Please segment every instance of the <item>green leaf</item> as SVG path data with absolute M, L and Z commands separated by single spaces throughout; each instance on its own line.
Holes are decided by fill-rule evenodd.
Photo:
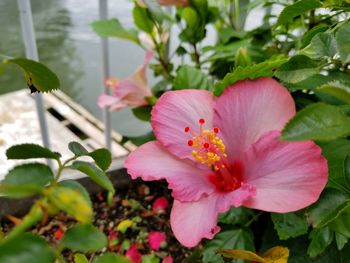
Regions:
M 151 116 L 151 114 L 152 106 L 140 106 L 138 107 L 132 108 L 132 111 L 135 116 L 136 117 L 141 120 L 144 121 L 150 122 Z
M 60 245 L 64 248 L 70 249 L 70 250 L 78 252 L 85 252 L 83 253 L 92 252 L 96 252 L 107 246 L 107 237 L 95 227 L 89 224 L 78 224 L 68 230 L 65 234 Z
M 279 25 L 288 23 L 292 21 L 292 19 L 304 13 L 315 9 L 321 7 L 321 5 L 320 1 L 316 0 L 302 0 L 298 1 L 293 4 L 287 6 L 283 9 L 278 18 L 276 26 L 277 25 Z
M 269 77 L 273 76 L 273 72 L 288 60 L 288 59 L 283 56 L 277 56 L 263 62 L 256 64 L 251 65 L 247 67 L 240 67 L 236 68 L 233 72 L 227 74 L 221 82 L 216 83 L 214 91 L 214 95 L 218 96 L 221 95 L 225 88 L 231 85 L 240 80 L 243 80 L 248 78 L 254 80 L 260 77 Z
M 93 152 L 89 153 L 89 156 L 95 161 L 96 165 L 104 171 L 106 171 L 110 166 L 112 162 L 112 157 L 110 151 L 104 148 L 99 148 L 101 149 L 94 150 Z
M 325 189 L 320 198 L 317 202 L 310 207 L 308 212 L 309 222 L 316 228 L 321 228 L 327 225 L 338 217 L 341 213 L 343 211 L 349 206 L 349 202 L 350 200 L 347 195 L 334 189 L 330 188 L 329 189 Z
M 166 19 L 170 20 L 170 17 L 164 12 L 159 3 L 155 0 L 144 0 L 149 10 L 152 15 L 152 16 L 158 23 L 162 23 L 164 19 Z
M 76 191 L 80 192 L 80 193 L 85 199 L 88 204 L 92 207 L 92 204 L 89 193 L 88 192 L 85 187 L 84 188 L 81 184 L 74 180 L 63 180 L 65 181 L 60 181 L 58 184 L 64 187 L 66 187 Z
M 195 29 L 198 24 L 199 20 L 199 18 L 195 9 L 191 7 L 186 7 L 182 10 L 181 15 L 181 17 L 185 20 L 188 27 L 194 29 Z
M 219 215 L 218 221 L 221 223 L 227 224 L 231 224 L 233 225 L 238 224 L 242 225 L 249 221 L 251 217 L 255 216 L 254 215 L 254 212 L 250 209 L 249 209 L 242 206 L 237 208 L 235 207 L 231 207 L 228 211 L 224 213 Z
M 332 58 L 337 52 L 337 47 L 335 38 L 332 34 L 324 32 L 320 32 L 322 33 L 319 33 L 313 37 L 310 44 L 302 50 L 301 49 L 300 54 L 303 54 L 313 59 L 319 59 L 324 57 L 328 57 Z
M 126 30 L 117 19 L 111 19 L 109 20 L 101 20 L 93 22 L 92 25 L 93 30 L 100 36 L 103 37 L 113 37 L 130 40 L 139 43 L 138 37 L 137 34 L 138 34 L 136 30 L 132 29 Z
M 47 165 L 39 163 L 31 163 L 20 165 L 15 167 L 11 170 L 9 172 L 1 183 L 0 188 L 0 192 L 5 195 L 10 197 L 19 198 L 33 195 L 39 193 L 43 188 L 45 186 L 52 182 L 54 178 L 54 176 L 51 170 Z
M 0 262 L 5 263 L 53 263 L 55 259 L 55 254 L 45 240 L 39 236 L 35 236 L 31 234 L 24 234 L 16 238 L 5 241 L 0 244 Z
M 350 87 L 347 86 L 339 82 L 330 82 L 321 86 L 316 89 L 317 92 L 324 93 L 332 96 L 348 104 L 350 104 Z
M 7 158 L 10 159 L 24 159 L 39 158 L 58 159 L 62 156 L 59 153 L 53 152 L 46 148 L 36 144 L 18 144 L 20 145 L 15 145 L 7 149 L 6 154 Z
M 307 252 L 310 257 L 314 257 L 320 254 L 331 244 L 333 240 L 334 234 L 328 227 L 324 228 L 311 230 L 313 231 L 310 234 L 311 242 L 308 248 Z
M 186 89 L 200 89 L 211 90 L 212 88 L 212 84 L 208 79 L 207 75 L 205 74 L 200 70 L 194 67 L 186 65 L 180 67 L 173 82 L 173 89 L 177 90 Z
M 277 232 L 280 239 L 284 240 L 288 239 L 292 237 L 297 237 L 301 235 L 306 234 L 308 230 L 308 224 L 305 216 L 304 213 L 289 213 L 281 214 L 271 213 L 271 218 L 274 224 L 274 226 Z
M 242 249 L 246 250 L 255 251 L 253 240 L 253 236 L 249 229 L 245 229 L 241 228 L 243 229 L 238 229 L 226 231 L 222 231 L 215 236 L 215 238 L 207 242 L 204 247 L 203 258 L 203 263 L 218 263 L 224 262 L 220 255 L 219 256 L 216 252 L 217 249 Z
M 89 156 L 95 161 L 96 165 L 102 169 L 103 171 L 107 170 L 112 162 L 112 157 L 110 151 L 104 148 L 101 148 L 89 153 L 80 143 L 76 142 L 71 142 L 68 147 L 75 155 L 76 156 Z
M 142 263 L 160 263 L 160 258 L 155 255 L 143 255 L 142 258 Z
M 346 162 L 346 158 L 350 153 L 350 141 L 345 139 L 337 139 L 339 140 L 332 141 L 322 146 L 322 152 L 324 156 L 328 162 L 328 182 L 327 186 L 337 189 L 345 193 L 350 193 L 350 185 L 349 181 L 350 177 L 348 170 L 349 170 L 348 162 Z
M 129 140 L 134 144 L 137 146 L 139 146 L 145 143 L 150 141 L 155 140 L 155 137 L 152 131 L 150 132 L 140 136 L 134 137 L 128 137 L 124 136 L 123 139 L 124 143 L 125 142 Z
M 345 64 L 350 62 L 350 37 L 349 39 L 350 33 L 350 22 L 347 22 L 342 25 L 337 32 L 336 35 L 337 46 L 339 51 L 340 57 L 342 62 Z
M 339 215 L 336 219 L 329 224 L 330 228 L 336 232 L 343 235 L 344 237 L 349 238 L 350 238 L 350 205 L 348 205 Z
M 140 7 L 137 3 L 136 1 L 132 12 L 135 25 L 141 30 L 147 33 L 151 34 L 153 30 L 154 25 L 152 21 L 149 16 L 147 8 Z
M 55 205 L 58 208 L 64 211 L 68 214 L 74 217 L 78 222 L 83 223 L 89 223 L 92 221 L 93 213 L 91 205 L 80 191 L 74 190 L 68 187 L 59 186 L 55 186 L 47 189 L 46 188 L 44 193 L 51 203 Z
M 339 233 L 335 233 L 336 244 L 338 249 L 338 250 L 342 250 L 344 246 L 345 246 L 348 241 L 348 238 L 343 235 Z
M 42 92 L 49 92 L 58 89 L 60 86 L 60 82 L 58 78 L 49 68 L 42 64 L 38 62 L 31 60 L 23 58 L 17 58 L 13 59 L 7 60 L 8 63 L 14 64 L 20 67 L 24 71 L 24 75 L 27 83 L 32 93 L 37 91 Z
M 112 183 L 106 174 L 101 170 L 92 164 L 87 162 L 81 161 L 76 161 L 72 164 L 71 168 L 77 170 L 78 170 L 87 175 L 94 181 L 102 187 L 107 190 L 113 193 L 115 192 L 114 187 Z
M 301 42 L 301 48 L 303 48 L 310 44 L 311 41 L 314 36 L 319 33 L 322 32 L 326 31 L 329 27 L 328 26 L 323 24 L 319 24 L 314 27 L 306 32 L 305 33 L 302 37 Z
M 74 255 L 74 263 L 89 263 L 89 262 L 85 255 L 78 253 Z
M 280 66 L 280 68 L 275 72 L 275 76 L 281 80 L 288 83 L 296 83 L 304 80 L 313 75 L 318 74 L 319 70 L 317 63 L 312 60 L 308 57 L 304 55 L 297 55 L 293 57 L 289 60 L 289 61 Z
M 295 117 L 288 122 L 282 132 L 282 140 L 290 141 L 313 140 L 332 140 L 346 135 L 350 133 L 350 123 L 349 119 L 340 109 L 335 106 L 328 105 L 323 103 L 315 103 L 306 107 L 295 115 Z
M 73 153 L 74 153 L 75 156 L 85 156 L 89 154 L 88 150 L 84 149 L 86 148 L 78 142 L 72 141 L 74 142 L 70 142 L 68 145 L 69 150 Z
M 131 261 L 127 258 L 123 256 L 112 253 L 105 253 L 95 258 L 94 259 L 92 263 L 131 263 Z

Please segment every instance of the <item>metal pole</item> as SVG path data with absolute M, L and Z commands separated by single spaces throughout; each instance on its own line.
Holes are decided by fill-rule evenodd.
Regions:
M 25 50 L 26 56 L 29 59 L 37 61 L 39 60 L 35 36 L 30 0 L 17 0 L 20 16 L 21 25 L 23 41 L 25 46 Z M 50 144 L 47 125 L 46 118 L 44 112 L 44 108 L 43 103 L 42 94 L 38 93 L 34 95 L 35 97 L 35 101 L 39 122 L 42 137 L 43 145 L 48 148 L 50 148 Z M 51 167 L 52 162 L 48 159 L 48 163 Z
M 101 38 L 101 42 L 102 62 L 102 66 L 103 84 L 106 79 L 110 77 L 109 58 L 109 54 L 108 39 L 106 38 Z M 107 149 L 111 150 L 111 118 L 110 113 L 107 108 L 103 108 L 103 118 L 105 130 L 105 144 Z M 101 20 L 109 18 L 108 17 L 108 0 L 99 0 L 99 16 Z M 104 92 L 105 94 L 109 94 L 109 92 L 108 88 L 104 85 Z

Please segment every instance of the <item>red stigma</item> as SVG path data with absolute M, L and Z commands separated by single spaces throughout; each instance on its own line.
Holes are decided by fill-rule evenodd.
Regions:
M 184 130 L 186 133 L 189 132 L 190 128 L 189 127 L 185 127 Z
M 220 130 L 216 127 L 213 129 L 214 133 L 218 133 L 219 131 Z
M 205 121 L 202 117 L 200 120 L 199 118 L 199 123 L 202 124 L 206 123 L 205 122 Z
M 191 140 L 188 141 L 188 146 L 192 146 L 193 145 L 193 141 Z
M 209 143 L 204 143 L 203 146 L 205 148 L 209 148 Z

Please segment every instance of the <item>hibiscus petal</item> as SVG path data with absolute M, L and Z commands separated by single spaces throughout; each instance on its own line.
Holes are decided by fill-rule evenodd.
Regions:
M 328 172 L 327 161 L 321 154 L 321 148 L 311 141 L 290 143 L 279 141 L 280 132 L 276 131 L 272 131 L 264 135 L 246 151 L 243 161 L 245 165 L 245 172 L 244 181 L 256 188 L 256 195 L 244 202 L 244 206 L 267 211 L 284 213 L 299 210 L 317 201 L 327 182 Z
M 225 91 L 219 98 L 215 106 L 214 125 L 220 128 L 219 135 L 227 146 L 227 153 L 230 158 L 239 158 L 247 148 L 259 138 L 263 134 L 268 131 L 275 130 L 281 130 L 285 124 L 295 113 L 294 101 L 288 91 L 276 81 L 270 78 L 260 78 L 254 81 L 249 79 L 238 82 L 225 90 Z
M 127 106 L 123 101 L 118 98 L 104 94 L 101 94 L 98 99 L 97 104 L 100 108 L 103 108 L 108 107 L 110 111 L 117 111 Z
M 212 239 L 216 233 L 220 231 L 220 227 L 217 226 L 217 219 L 218 213 L 216 208 L 218 199 L 220 199 L 219 195 L 215 194 L 209 195 L 211 196 L 201 198 L 199 201 L 193 202 L 182 202 L 175 200 L 172 209 L 170 217 L 170 221 L 172 230 L 174 234 L 177 239 L 183 246 L 190 247 L 194 247 L 200 242 L 202 238 Z
M 194 166 L 191 162 L 178 159 L 170 154 L 159 142 L 148 142 L 137 149 L 128 156 L 124 164 L 132 178 L 135 179 L 139 177 L 146 181 L 164 179 L 168 180 L 169 188 L 173 190 L 172 194 L 174 198 L 183 201 L 195 201 L 199 199 L 204 195 L 207 195 L 211 193 L 215 190 L 214 186 L 209 182 L 208 177 L 212 172 L 209 170 L 202 170 Z
M 213 110 L 214 100 L 212 93 L 204 90 L 181 90 L 177 91 L 169 91 L 162 95 L 153 109 L 151 122 L 156 138 L 174 155 L 182 159 L 186 158 L 193 159 L 191 152 L 192 148 L 187 145 L 188 140 L 192 138 L 191 132 L 185 133 L 183 128 L 188 127 L 195 132 L 199 132 L 199 119 L 203 118 L 205 120 L 204 129 L 212 129 Z

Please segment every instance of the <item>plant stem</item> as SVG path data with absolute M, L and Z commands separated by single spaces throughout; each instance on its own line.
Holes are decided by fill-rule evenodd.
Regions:
M 235 0 L 235 14 L 236 26 L 236 30 L 239 31 L 240 31 L 240 16 L 239 7 L 240 9 L 239 4 L 239 0 Z
M 250 221 L 248 221 L 244 226 L 244 227 L 248 227 L 255 221 L 264 213 L 262 212 L 257 213 Z
M 194 50 L 194 54 L 193 52 L 194 58 L 194 62 L 196 63 L 196 67 L 200 69 L 201 64 L 200 59 L 200 55 L 198 51 L 196 43 L 193 43 L 192 45 Z

